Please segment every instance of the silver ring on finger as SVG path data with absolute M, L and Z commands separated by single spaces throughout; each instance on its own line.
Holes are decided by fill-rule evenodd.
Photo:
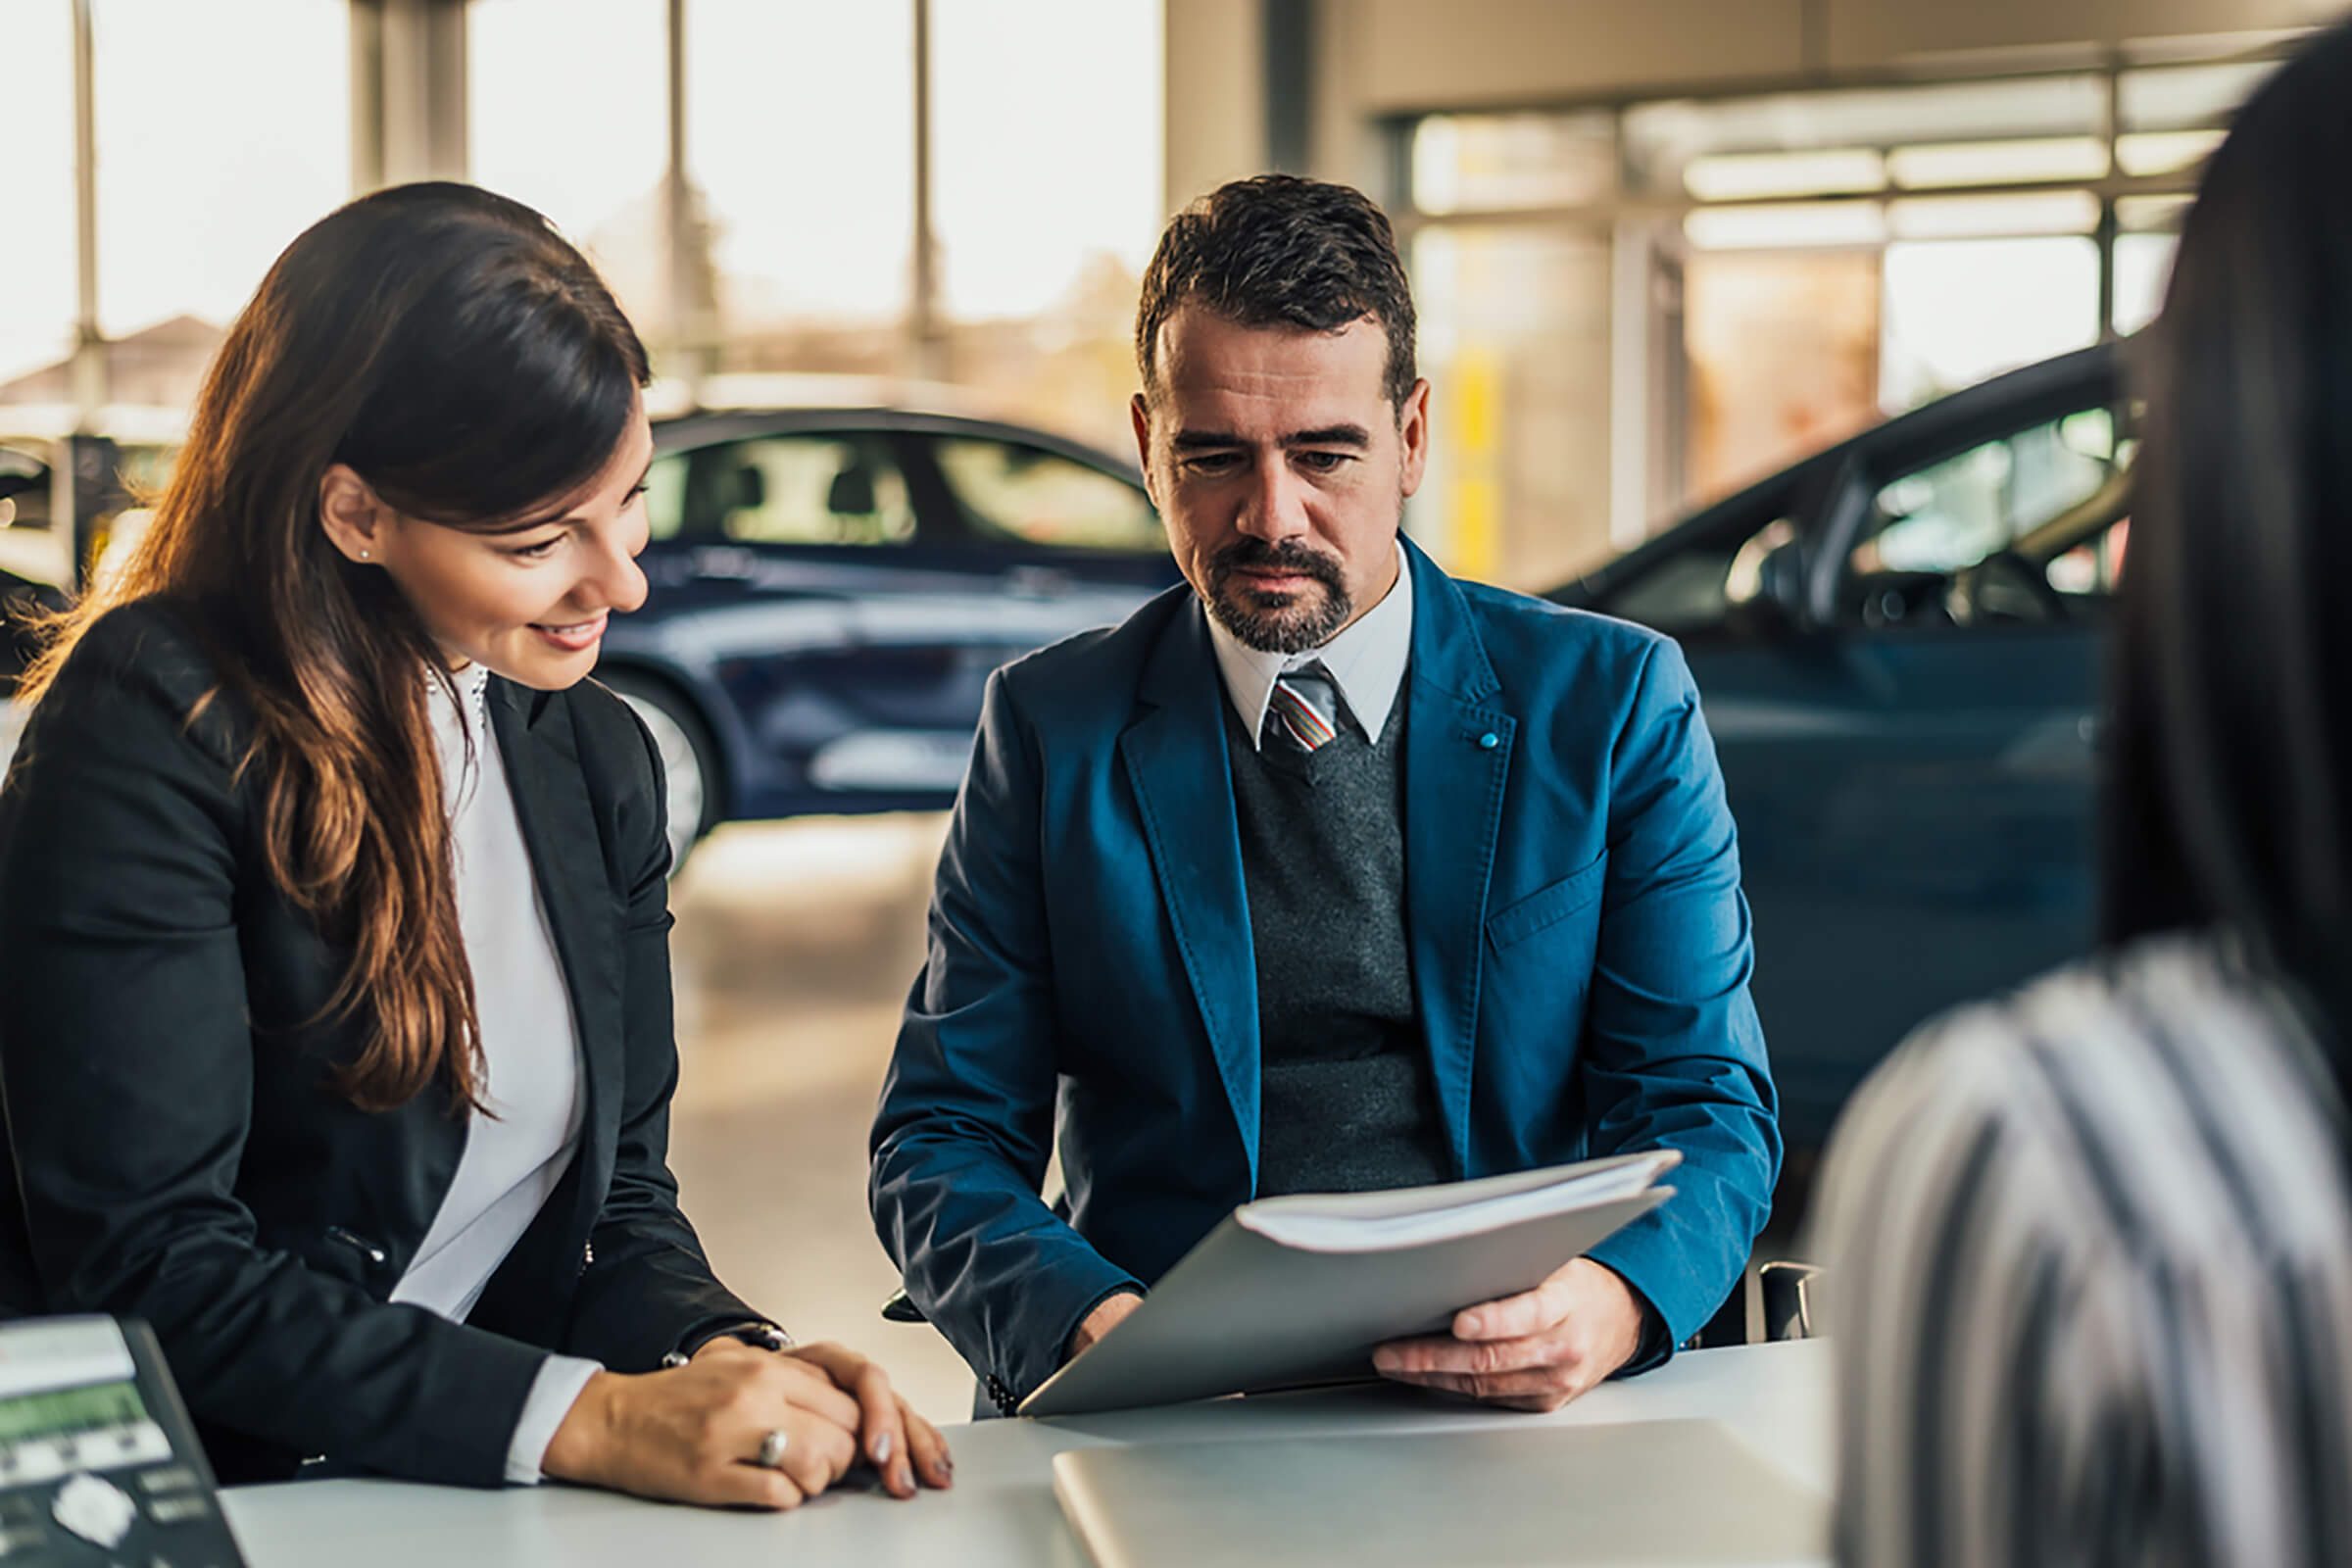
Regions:
M 775 1470 L 781 1466 L 789 1442 L 789 1435 L 782 1429 L 771 1429 L 762 1434 L 755 1460 L 758 1466 Z

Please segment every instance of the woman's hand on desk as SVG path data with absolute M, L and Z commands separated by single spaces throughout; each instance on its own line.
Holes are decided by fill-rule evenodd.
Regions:
M 912 1411 L 895 1391 L 879 1364 L 835 1343 L 818 1343 L 787 1348 L 782 1354 L 819 1369 L 841 1390 L 858 1401 L 858 1446 L 893 1496 L 911 1497 L 920 1485 L 943 1490 L 952 1484 L 953 1462 L 944 1439 L 934 1426 Z
M 706 1347 L 686 1366 L 634 1376 L 601 1372 L 591 1379 L 550 1443 L 542 1466 L 549 1476 L 651 1497 L 710 1505 L 790 1509 L 838 1482 L 859 1457 L 862 1429 L 866 1453 L 895 1494 L 911 1494 L 904 1454 L 910 1442 L 928 1484 L 946 1485 L 945 1447 L 936 1431 L 900 1405 L 884 1381 L 880 1386 L 910 1437 L 885 1442 L 888 1425 L 873 1431 L 859 1397 L 841 1387 L 836 1369 L 864 1359 L 826 1346 L 780 1354 L 724 1340 Z M 755 1462 L 768 1433 L 785 1434 L 783 1460 L 772 1470 Z

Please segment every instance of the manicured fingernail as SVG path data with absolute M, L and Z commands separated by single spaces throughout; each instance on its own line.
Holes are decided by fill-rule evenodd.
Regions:
M 874 1462 L 878 1465 L 887 1464 L 893 1451 L 893 1439 L 891 1434 L 885 1432 L 876 1439 L 873 1445 L 872 1454 Z
M 897 1487 L 903 1495 L 912 1495 L 916 1490 L 916 1481 L 910 1467 L 903 1465 L 896 1470 Z

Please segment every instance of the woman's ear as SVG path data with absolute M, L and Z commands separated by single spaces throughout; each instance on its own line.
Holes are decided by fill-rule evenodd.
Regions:
M 350 561 L 366 564 L 380 560 L 387 510 L 369 485 L 345 464 L 331 465 L 320 479 L 318 508 L 321 527 L 332 545 Z

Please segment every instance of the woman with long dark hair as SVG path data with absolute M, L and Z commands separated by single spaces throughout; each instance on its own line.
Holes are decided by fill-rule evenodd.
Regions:
M 2352 30 L 2335 29 L 2282 69 L 2240 113 L 2186 221 L 2163 314 L 2140 348 L 2147 412 L 2114 653 L 2114 711 L 2106 777 L 2104 952 L 2095 959 L 1931 1026 L 1866 1085 L 1833 1142 L 1820 1219 L 1839 1380 L 1838 1555 L 1848 1564 L 2311 1565 L 2352 1563 L 2352 1233 L 2345 1089 L 2352 1058 L 2352 619 L 2337 602 L 2352 582 Z
M 230 330 L 203 388 L 173 475 L 128 566 L 63 619 L 22 688 L 32 712 L 0 800 L 0 1075 L 11 1159 L 0 1170 L 0 1309 L 135 1315 L 152 1324 L 223 1480 L 291 1475 L 305 1457 L 424 1480 L 488 1485 L 551 1476 L 681 1500 L 791 1507 L 865 1460 L 897 1495 L 948 1481 L 945 1447 L 868 1361 L 835 1346 L 799 1347 L 716 1281 L 678 1204 L 664 1151 L 674 1079 L 663 797 L 655 749 L 625 706 L 587 679 L 608 616 L 643 601 L 646 353 L 591 266 L 528 208 L 461 184 L 417 184 L 363 198 L 317 223 L 281 256 Z

